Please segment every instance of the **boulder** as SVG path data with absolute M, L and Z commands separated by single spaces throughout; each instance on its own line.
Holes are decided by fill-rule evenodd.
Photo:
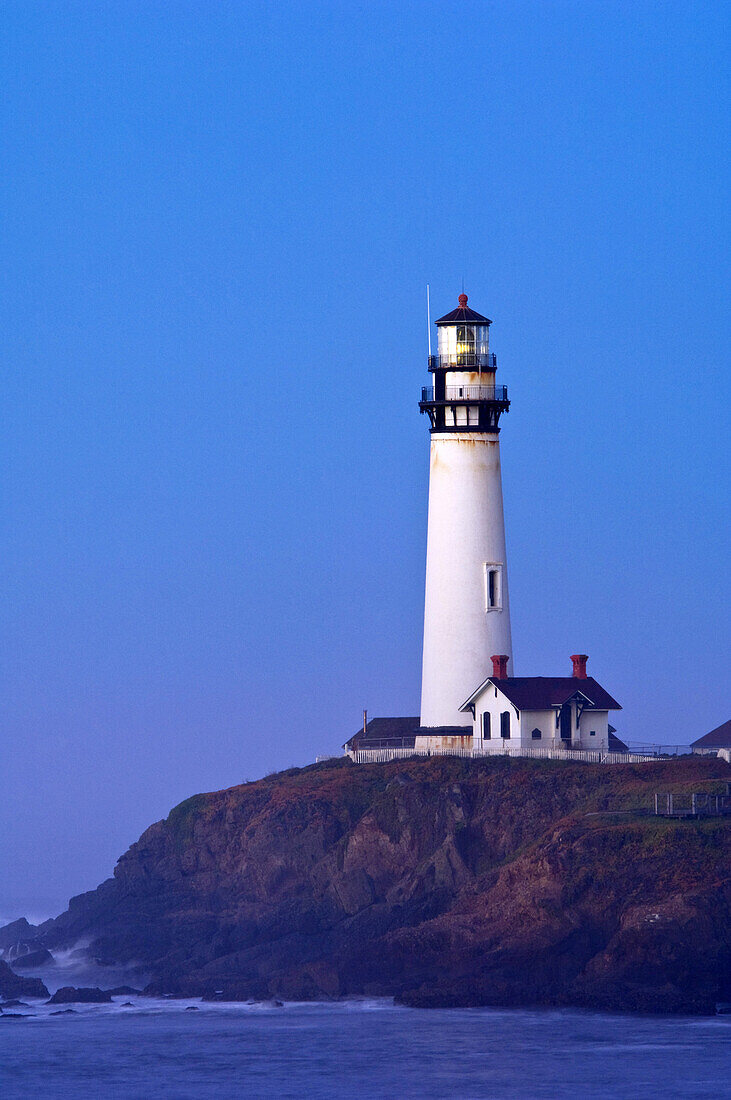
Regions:
M 96 1003 L 111 1003 L 112 998 L 110 993 L 97 987 L 93 988 L 87 987 L 78 988 L 69 986 L 58 989 L 46 1003 L 51 1004 Z
M 48 997 L 48 990 L 42 981 L 37 978 L 25 978 L 18 975 L 4 962 L 0 960 L 0 996 L 7 1000 L 21 997 L 42 998 Z

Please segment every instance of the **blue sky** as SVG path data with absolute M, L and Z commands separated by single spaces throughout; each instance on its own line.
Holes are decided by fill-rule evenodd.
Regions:
M 228 786 L 339 748 L 366 706 L 373 715 L 418 713 L 429 435 L 416 403 L 426 376 L 424 284 L 431 282 L 434 316 L 453 308 L 463 280 L 473 307 L 493 318 L 492 345 L 513 403 L 501 435 L 516 673 L 566 674 L 571 652 L 590 653 L 590 671 L 625 705 L 617 727 L 631 740 L 688 742 L 729 717 L 729 400 L 727 294 L 727 16 L 718 3 L 150 3 L 23 2 L 3 5 L 2 36 L 2 498 L 3 601 L 1 831 L 0 915 L 59 910 L 69 895 L 96 886 L 142 829 L 191 793 Z

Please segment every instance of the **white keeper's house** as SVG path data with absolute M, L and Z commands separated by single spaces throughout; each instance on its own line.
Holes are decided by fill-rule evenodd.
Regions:
M 433 384 L 423 389 L 419 407 L 430 423 L 430 465 L 421 705 L 420 717 L 373 719 L 344 745 L 349 754 L 358 749 L 405 749 L 417 752 L 476 750 L 494 752 L 548 749 L 624 751 L 609 722 L 609 711 L 621 709 L 611 695 L 586 673 L 586 654 L 573 655 L 573 675 L 560 677 L 517 677 L 512 674 L 512 644 L 499 442 L 501 416 L 510 409 L 507 386 L 496 384 L 497 360 L 489 345 L 490 319 L 469 308 L 467 295 L 462 293 L 456 309 L 437 320 L 437 352 L 427 360 Z
M 572 655 L 574 673 L 568 677 L 508 677 L 506 668 L 507 660 L 502 656 L 493 656 L 493 674 L 482 683 L 463 704 L 460 710 L 472 718 L 472 746 L 489 749 L 493 742 L 506 742 L 526 748 L 549 747 L 609 751 L 610 737 L 609 710 L 622 709 L 608 692 L 586 673 L 587 655 Z M 617 746 L 617 738 L 612 738 L 613 751 Z

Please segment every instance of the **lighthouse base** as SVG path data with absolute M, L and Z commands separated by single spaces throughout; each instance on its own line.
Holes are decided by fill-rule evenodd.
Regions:
M 447 750 L 452 751 L 462 749 L 471 751 L 473 744 L 473 726 L 451 726 L 429 727 L 420 726 L 416 734 L 414 749 L 415 753 L 433 753 L 438 754 Z

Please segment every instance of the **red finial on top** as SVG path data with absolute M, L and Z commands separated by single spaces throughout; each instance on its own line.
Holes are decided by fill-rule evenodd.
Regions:
M 466 308 L 468 300 L 468 296 L 463 293 L 458 296 L 458 300 L 460 308 Z

